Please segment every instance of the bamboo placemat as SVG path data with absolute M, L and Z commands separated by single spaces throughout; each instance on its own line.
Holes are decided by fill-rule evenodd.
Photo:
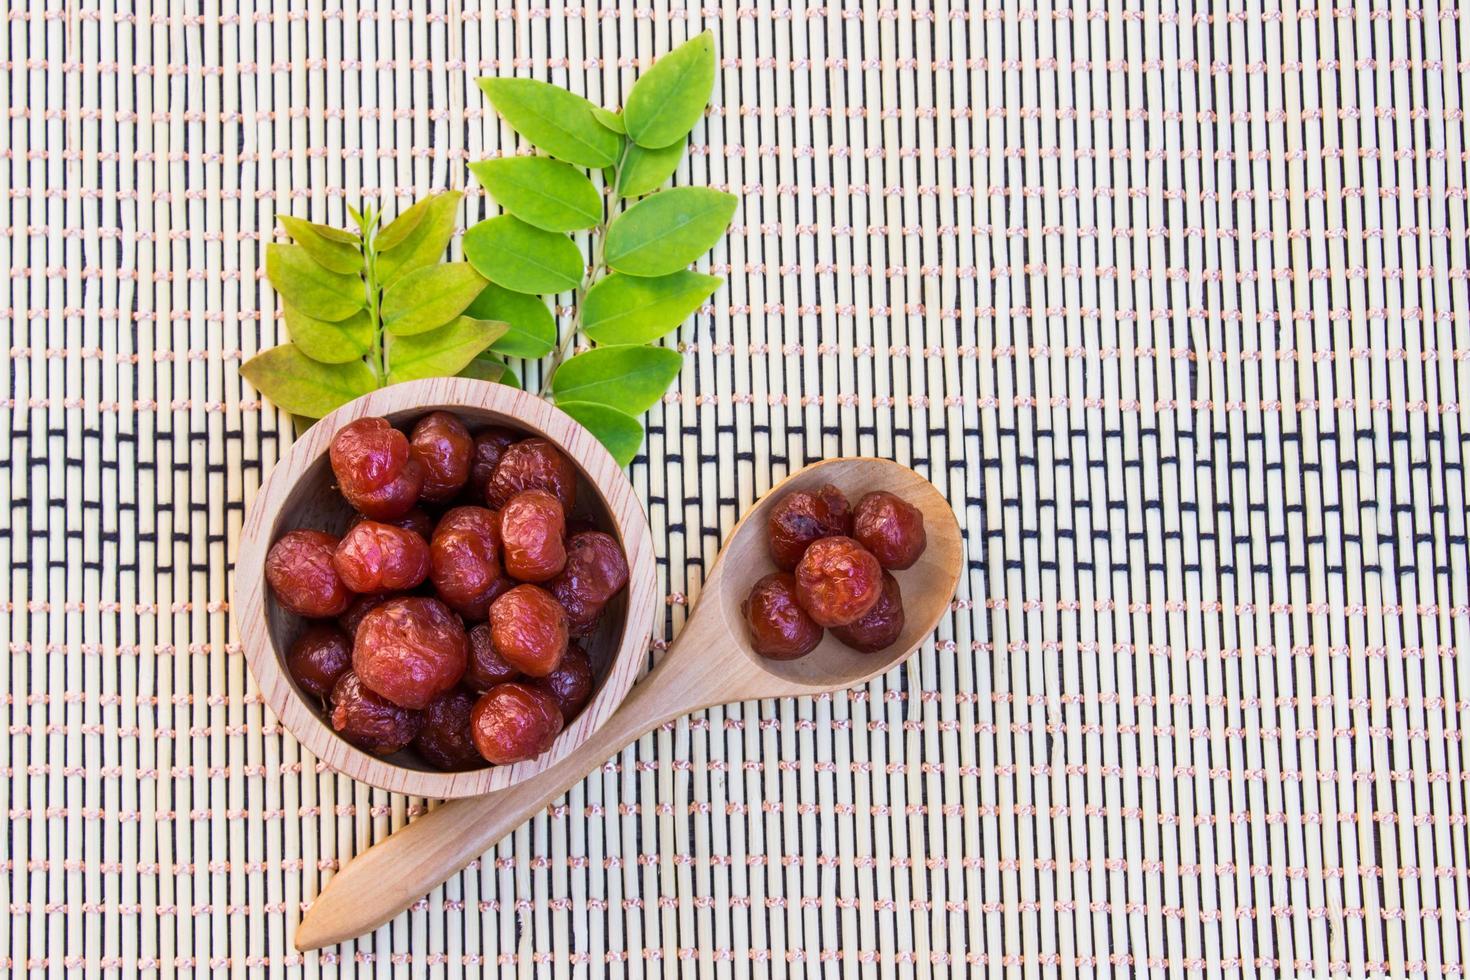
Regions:
M 4 623 L 4 966 L 15 976 L 472 976 L 837 976 L 1374 974 L 1460 976 L 1470 948 L 1465 730 L 1470 642 L 1465 467 L 1470 380 L 1465 96 L 1470 22 L 1456 6 L 1067 5 L 836 0 L 828 6 L 505 3 L 185 3 L 38 2 L 8 8 L 0 35 L 0 229 L 4 457 L 0 552 L 11 586 Z M 967 532 L 969 564 L 952 614 L 909 665 L 850 695 L 716 709 L 648 736 L 415 909 L 361 942 L 302 957 L 289 942 L 301 910 L 340 863 L 425 808 L 322 770 L 263 708 L 235 643 L 226 599 L 241 516 L 292 430 L 239 379 L 239 361 L 282 335 L 260 260 L 279 212 L 344 223 L 344 205 L 466 184 L 465 163 L 507 146 L 473 83 L 484 72 L 536 75 L 615 105 L 639 64 L 708 26 L 722 57 L 716 96 L 679 179 L 735 190 L 743 202 L 728 240 L 707 263 L 730 283 L 676 338 L 687 363 L 631 473 L 653 521 L 668 604 L 658 645 L 677 633 L 722 535 L 757 494 L 808 459 L 862 452 L 910 462 L 949 495 Z

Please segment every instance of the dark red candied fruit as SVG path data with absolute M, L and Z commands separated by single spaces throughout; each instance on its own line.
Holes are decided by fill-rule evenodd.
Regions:
M 549 592 L 534 585 L 519 585 L 500 596 L 490 607 L 489 620 L 494 648 L 504 660 L 524 673 L 533 677 L 544 677 L 556 669 L 568 647 L 569 629 L 565 611 Z
M 473 690 L 482 692 L 494 686 L 521 678 L 521 672 L 509 663 L 495 651 L 491 634 L 491 626 L 487 623 L 479 623 L 469 631 L 470 652 L 468 665 L 462 683 Z
M 550 693 L 556 700 L 565 722 L 569 723 L 578 714 L 592 697 L 594 678 L 590 659 L 580 646 L 572 643 L 557 668 L 547 675 L 534 681 L 532 685 Z
M 571 512 L 575 504 L 576 486 L 576 470 L 570 461 L 548 441 L 538 437 L 523 440 L 512 445 L 502 455 L 490 483 L 487 495 L 488 504 L 494 508 L 502 508 L 515 494 L 534 489 L 543 490 L 557 497 L 565 513 Z
M 520 581 L 538 583 L 547 581 L 561 572 L 566 562 L 564 510 L 556 497 L 542 490 L 529 490 L 513 496 L 500 511 L 500 530 L 503 564 L 507 574 Z
M 521 438 L 515 431 L 502 427 L 490 427 L 475 434 L 469 475 L 465 496 L 473 503 L 483 505 L 486 501 L 490 483 L 504 451 Z
M 825 484 L 817 492 L 795 491 L 787 494 L 774 504 L 768 520 L 768 541 L 770 557 L 782 571 L 793 571 L 808 546 L 814 541 L 825 537 L 849 535 L 851 526 L 851 511 L 845 495 L 833 484 Z
M 911 567 L 923 553 L 927 543 L 923 514 L 918 508 L 887 491 L 873 491 L 862 497 L 854 511 L 852 536 L 870 552 L 885 569 L 900 570 Z
M 405 597 L 391 600 L 370 611 L 359 626 L 354 643 L 353 656 L 354 671 L 369 689 L 403 708 L 421 709 L 436 697 L 456 686 L 464 674 L 468 659 L 468 640 L 462 623 L 441 601 L 425 597 Z
M 291 646 L 286 661 L 287 670 L 301 689 L 316 697 L 325 698 L 342 675 L 350 669 L 352 645 L 348 635 L 333 625 L 314 622 L 307 627 Z
M 356 593 L 384 593 L 412 589 L 425 580 L 429 572 L 429 544 L 416 532 L 393 525 L 365 519 L 352 527 L 340 541 L 334 554 L 334 566 L 341 580 Z
M 331 693 L 331 725 L 338 734 L 363 750 L 380 755 L 391 754 L 407 746 L 416 737 L 422 722 L 421 713 L 395 704 L 370 690 L 352 670 L 341 676 Z
M 409 440 L 411 456 L 419 460 L 426 473 L 420 498 L 431 503 L 442 503 L 453 499 L 465 485 L 469 476 L 474 440 L 460 420 L 449 412 L 437 411 L 425 416 L 415 424 Z
M 752 647 L 756 653 L 772 659 L 783 660 L 797 659 L 811 652 L 821 641 L 824 631 L 797 602 L 795 577 L 790 572 L 773 572 L 757 581 L 741 608 L 750 633 Z
M 814 542 L 808 547 L 795 571 L 797 599 L 802 607 L 818 625 L 830 628 L 849 624 L 865 615 L 878 601 L 882 592 L 882 569 L 876 558 L 850 537 L 827 537 Z
M 393 520 L 380 522 L 385 523 L 417 533 L 427 542 L 432 535 L 435 524 L 434 518 L 422 508 L 416 506 L 406 514 Z M 348 529 L 370 519 L 363 515 L 357 514 Z
M 382 418 L 363 418 L 347 424 L 335 434 L 329 449 L 330 464 L 342 494 L 355 509 L 374 520 L 391 521 L 406 515 L 417 501 L 423 484 L 424 472 L 422 465 L 411 458 L 407 437 Z
M 446 771 L 460 771 L 484 767 L 486 761 L 475 746 L 470 727 L 471 717 L 476 698 L 473 694 L 458 689 L 439 696 L 423 710 L 423 723 L 412 745 L 426 761 L 438 769 Z
M 562 572 L 547 584 L 547 588 L 566 610 L 571 631 L 575 635 L 586 635 L 595 627 L 605 604 L 627 585 L 629 571 L 626 559 L 616 539 L 602 531 L 581 531 L 572 535 L 568 541 L 566 562 Z
M 265 574 L 267 582 L 278 602 L 288 610 L 308 618 L 326 618 L 338 616 L 345 611 L 354 596 L 338 575 L 332 560 L 339 539 L 320 530 L 294 530 L 286 533 L 271 546 L 265 562 Z
M 547 750 L 563 727 L 563 716 L 555 698 L 549 692 L 524 684 L 512 682 L 496 686 L 484 694 L 475 705 L 471 717 L 471 731 L 474 742 L 482 757 L 496 765 L 505 765 L 533 758 Z
M 440 597 L 469 621 L 485 620 L 491 602 L 513 584 L 504 577 L 499 559 L 500 539 L 498 514 L 481 507 L 461 506 L 450 510 L 442 517 L 430 542 L 430 578 Z
M 862 652 L 874 652 L 888 648 L 898 641 L 903 631 L 905 619 L 899 583 L 891 573 L 884 571 L 882 593 L 879 600 L 869 612 L 857 620 L 845 626 L 833 628 L 833 635 L 844 644 Z
M 360 595 L 356 597 L 346 611 L 337 619 L 337 623 L 350 639 L 355 637 L 358 628 L 368 612 L 379 605 L 389 600 L 392 596 L 384 594 L 376 595 Z

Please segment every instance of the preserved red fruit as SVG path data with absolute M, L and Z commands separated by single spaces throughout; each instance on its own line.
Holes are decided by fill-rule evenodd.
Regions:
M 590 659 L 580 646 L 573 644 L 568 649 L 557 668 L 544 677 L 535 681 L 533 685 L 551 694 L 555 699 L 562 713 L 564 721 L 568 723 L 580 712 L 592 696 L 594 679 Z
M 458 418 L 448 412 L 436 411 L 417 421 L 410 437 L 410 450 L 412 457 L 418 459 L 426 472 L 420 498 L 431 503 L 442 503 L 453 499 L 463 488 L 469 476 L 474 440 Z
M 355 509 L 375 520 L 390 521 L 406 515 L 417 501 L 424 481 L 424 466 L 410 457 L 408 439 L 382 418 L 363 418 L 346 425 L 334 436 L 329 451 L 330 464 L 342 494 Z
M 337 733 L 363 750 L 380 755 L 390 754 L 407 746 L 418 733 L 423 719 L 420 712 L 399 706 L 373 692 L 365 685 L 354 671 L 348 671 L 338 681 L 331 693 L 331 725 Z
M 391 596 L 384 594 L 375 595 L 359 595 L 342 615 L 337 620 L 338 624 L 348 637 L 355 637 L 358 628 L 362 620 L 370 610 L 389 600 Z
M 487 623 L 480 623 L 469 631 L 470 651 L 469 663 L 463 681 L 464 685 L 473 690 L 482 692 L 499 684 L 519 679 L 522 675 L 520 671 L 509 663 L 495 651 L 491 634 L 491 626 Z
M 337 573 L 347 587 L 358 593 L 379 593 L 408 590 L 422 583 L 429 574 L 429 546 L 423 537 L 413 531 L 389 524 L 365 519 L 351 528 L 338 544 L 333 561 Z
M 499 558 L 499 522 L 496 513 L 480 507 L 462 506 L 450 510 L 442 517 L 430 543 L 430 577 L 440 597 L 469 621 L 485 620 L 491 602 L 511 585 L 503 576 Z
M 898 641 L 903 631 L 905 620 L 900 589 L 896 577 L 884 570 L 882 592 L 879 600 L 868 613 L 847 626 L 835 627 L 832 632 L 835 637 L 847 646 L 862 652 L 875 652 L 891 646 Z
M 339 577 L 332 560 L 339 539 L 334 536 L 317 530 L 293 530 L 285 534 L 271 546 L 265 562 L 265 574 L 267 582 L 278 602 L 287 609 L 302 616 L 313 618 L 329 618 L 342 614 L 351 602 L 353 594 Z
M 480 754 L 471 736 L 470 723 L 476 696 L 462 690 L 454 690 L 438 697 L 424 709 L 422 725 L 412 745 L 430 764 L 443 771 L 459 771 L 483 767 L 486 761 Z
M 884 491 L 873 491 L 861 498 L 854 512 L 852 536 L 869 551 L 885 569 L 901 570 L 911 567 L 924 551 L 927 543 L 922 511 L 892 493 Z
M 510 764 L 535 757 L 548 749 L 563 726 L 563 717 L 555 698 L 546 691 L 520 683 L 500 684 L 484 694 L 474 706 L 471 718 L 471 730 L 474 742 L 483 758 L 498 765 Z
M 785 660 L 797 659 L 811 652 L 821 641 L 824 631 L 801 606 L 797 601 L 795 577 L 789 572 L 774 572 L 758 580 L 742 607 L 755 652 L 770 659 Z
M 365 686 L 395 704 L 408 708 L 421 709 L 439 695 L 455 687 L 464 674 L 468 659 L 468 640 L 461 621 L 440 601 L 425 597 L 395 598 L 370 611 L 359 626 L 354 643 L 353 668 Z
M 476 504 L 482 504 L 486 501 L 491 480 L 505 450 L 521 438 L 515 431 L 502 427 L 491 427 L 477 433 L 474 438 L 469 478 L 466 489 L 466 497 Z
M 797 595 L 800 604 L 818 625 L 832 627 L 847 625 L 865 615 L 878 601 L 882 592 L 882 569 L 875 557 L 851 537 L 827 537 L 814 542 L 808 547 L 795 571 Z
M 825 484 L 816 493 L 797 491 L 786 494 L 773 506 L 768 522 L 768 540 L 770 556 L 777 567 L 784 571 L 793 571 L 809 545 L 820 538 L 850 534 L 852 513 L 845 495 L 833 484 Z
M 585 635 L 595 627 L 605 604 L 627 585 L 629 571 L 625 557 L 616 539 L 602 531 L 580 531 L 570 537 L 567 546 L 567 559 L 562 572 L 548 583 L 547 587 L 566 610 L 571 631 L 575 635 Z
M 526 582 L 544 582 L 562 572 L 567 556 L 564 539 L 565 523 L 563 508 L 556 497 L 542 490 L 529 490 L 512 497 L 500 512 L 500 531 L 505 571 L 513 578 Z
M 339 679 L 351 666 L 351 642 L 343 631 L 329 624 L 315 623 L 308 626 L 292 646 L 286 660 L 287 670 L 301 689 L 316 697 L 325 698 Z
M 494 648 L 504 660 L 524 673 L 533 677 L 544 677 L 556 669 L 567 649 L 569 634 L 567 616 L 558 602 L 545 590 L 534 585 L 520 585 L 501 595 L 490 607 L 489 620 Z
M 557 497 L 565 513 L 571 512 L 575 503 L 576 485 L 576 472 L 571 462 L 548 441 L 541 438 L 529 438 L 516 443 L 505 450 L 490 482 L 487 497 L 490 507 L 501 508 L 516 494 L 533 489 L 543 490 Z

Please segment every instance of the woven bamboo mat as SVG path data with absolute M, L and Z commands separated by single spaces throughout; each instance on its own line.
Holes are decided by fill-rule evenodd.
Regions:
M 3 901 L 0 959 L 13 976 L 498 976 L 953 977 L 976 975 L 1460 975 L 1470 951 L 1470 844 L 1462 738 L 1470 703 L 1466 468 L 1470 398 L 1465 117 L 1470 21 L 1453 7 L 1192 6 L 836 0 L 827 6 L 431 2 L 431 13 L 351 0 L 124 4 L 39 0 L 4 11 L 0 82 L 0 337 L 4 571 Z M 676 634 L 724 533 L 757 494 L 805 460 L 862 452 L 910 462 L 949 495 L 967 532 L 969 564 L 952 614 L 908 666 L 850 694 L 712 710 L 645 738 L 408 914 L 360 942 L 302 957 L 289 942 L 300 912 L 337 866 L 426 807 L 325 772 L 263 709 L 234 640 L 227 599 L 242 512 L 292 432 L 238 377 L 239 361 L 282 335 L 260 258 L 281 211 L 344 223 L 344 204 L 466 184 L 465 164 L 505 145 L 472 81 L 483 72 L 535 74 L 615 105 L 636 66 L 707 25 L 723 58 L 714 105 L 681 175 L 743 196 L 732 235 L 708 262 L 730 285 L 676 337 L 687 363 L 631 473 L 654 525 L 667 608 L 657 646 Z

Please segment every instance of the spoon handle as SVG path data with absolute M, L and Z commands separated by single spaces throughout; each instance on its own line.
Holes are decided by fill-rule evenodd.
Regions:
M 298 950 L 313 949 L 359 936 L 385 923 L 524 823 L 628 744 L 664 722 L 709 705 L 746 697 L 748 680 L 732 662 L 704 644 L 691 644 L 685 634 L 710 632 L 689 629 L 696 625 L 691 619 L 676 644 L 645 679 L 634 687 L 618 710 L 588 740 L 550 768 L 522 782 L 484 796 L 451 801 L 418 818 L 352 860 L 329 881 L 296 928 L 294 941 Z M 679 664 L 678 647 L 691 649 L 690 663 Z M 724 671 L 710 669 L 723 661 Z

